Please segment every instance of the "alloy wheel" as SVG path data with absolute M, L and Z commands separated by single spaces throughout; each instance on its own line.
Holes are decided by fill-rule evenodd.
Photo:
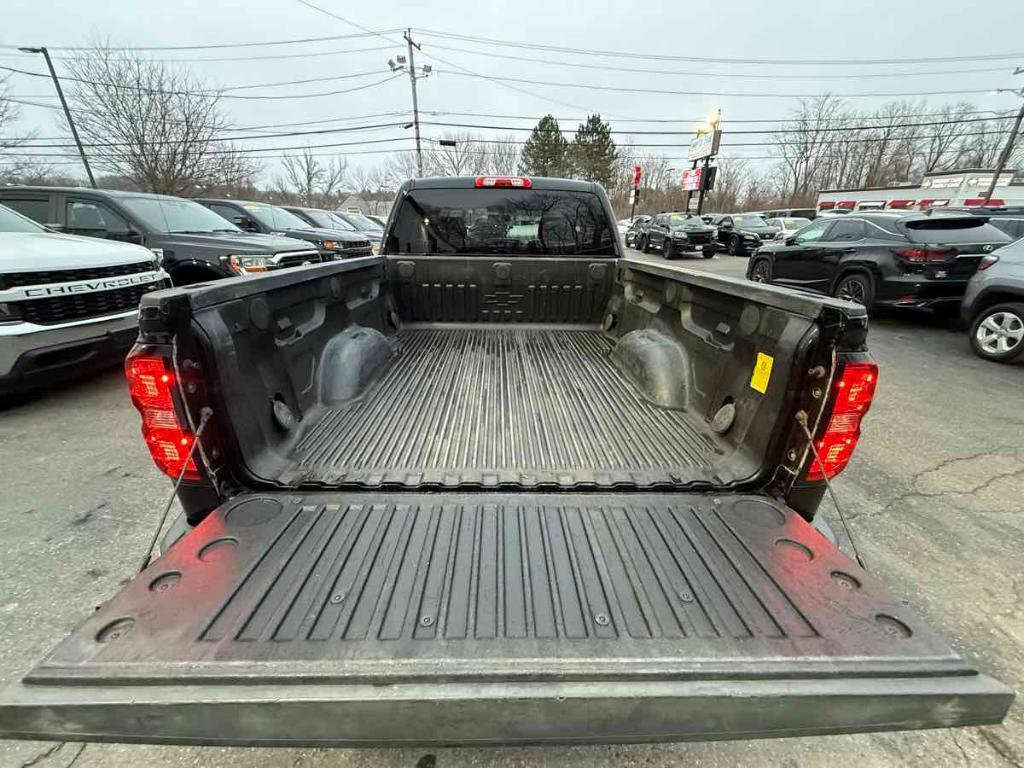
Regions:
M 862 280 L 855 278 L 849 278 L 841 283 L 837 291 L 837 298 L 863 305 L 865 303 L 866 291 L 866 287 Z
M 1003 355 L 1011 352 L 1019 347 L 1024 341 L 1024 319 L 1011 312 L 1003 310 L 995 312 L 988 316 L 978 326 L 976 332 L 976 339 L 982 350 L 993 355 Z

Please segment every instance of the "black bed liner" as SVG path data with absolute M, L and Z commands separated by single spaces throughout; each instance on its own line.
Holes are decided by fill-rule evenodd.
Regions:
M 40 666 L 0 698 L 0 737 L 227 744 L 507 743 L 670 740 L 787 735 L 991 723 L 1002 719 L 1013 696 L 996 682 L 978 674 L 878 583 L 790 510 L 763 497 L 689 494 L 334 494 L 245 496 L 222 507 L 91 617 Z
M 295 464 L 278 479 L 285 484 L 395 484 L 408 487 L 477 485 L 533 487 L 537 485 L 610 487 L 620 483 L 638 487 L 720 481 L 709 466 L 716 450 L 712 432 L 699 417 L 649 403 L 608 357 L 614 343 L 596 329 L 464 326 L 404 328 L 391 339 L 398 352 L 396 362 L 358 400 L 322 414 L 295 449 Z

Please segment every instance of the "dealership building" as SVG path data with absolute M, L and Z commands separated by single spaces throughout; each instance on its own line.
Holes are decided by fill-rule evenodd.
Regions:
M 903 183 L 890 186 L 849 189 L 820 190 L 817 201 L 817 211 L 919 210 L 947 206 L 979 206 L 985 204 L 984 195 L 995 173 L 993 169 L 976 169 L 975 168 L 926 173 L 919 184 Z M 1024 182 L 1014 182 L 1015 170 L 1007 169 L 1001 173 L 988 205 L 1024 206 Z

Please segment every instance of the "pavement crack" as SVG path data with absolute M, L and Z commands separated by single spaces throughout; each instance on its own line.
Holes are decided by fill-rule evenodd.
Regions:
M 18 768 L 28 768 L 40 764 L 40 762 L 50 757 L 60 750 L 67 742 L 58 742 L 49 748 L 26 761 L 21 763 Z
M 950 733 L 952 739 L 962 756 L 966 765 L 970 766 L 972 762 L 970 757 L 963 746 L 958 739 L 955 731 L 951 730 Z
M 978 732 L 997 754 L 1009 764 L 1017 768 L 1024 768 L 1024 764 L 1014 748 L 1014 747 L 1007 743 L 999 736 L 986 727 L 978 728 Z

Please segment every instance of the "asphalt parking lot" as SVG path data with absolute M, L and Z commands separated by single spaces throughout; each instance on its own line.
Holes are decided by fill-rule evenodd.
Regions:
M 873 317 L 868 345 L 880 366 L 880 385 L 856 457 L 835 485 L 866 564 L 984 670 L 1021 692 L 1024 688 L 1024 439 L 1024 365 L 999 366 L 973 356 L 965 336 L 926 314 Z M 136 570 L 171 487 L 153 466 L 141 441 L 137 415 L 128 400 L 120 372 L 115 369 L 0 411 L 0 482 L 3 531 L 0 562 L 0 681 L 15 681 L 96 606 L 114 594 Z M 1018 700 L 1003 726 L 940 731 L 676 745 L 437 750 L 241 749 L 0 742 L 0 766 L 258 766 L 570 766 L 767 765 L 834 766 L 839 765 L 1024 766 L 1024 705 Z M 722 274 L 742 275 L 746 260 L 724 256 L 679 263 Z M 833 510 L 826 502 L 825 513 L 843 539 Z

